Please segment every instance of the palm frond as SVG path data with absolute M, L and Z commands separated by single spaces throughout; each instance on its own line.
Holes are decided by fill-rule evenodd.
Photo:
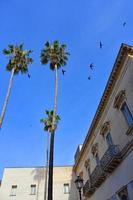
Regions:
M 28 68 L 29 64 L 32 64 L 33 63 L 33 59 L 30 56 L 30 54 L 34 51 L 30 50 L 24 50 L 24 45 L 22 44 L 18 45 L 8 45 L 8 48 L 3 50 L 3 54 L 7 56 L 8 56 L 9 60 L 7 65 L 6 68 L 9 72 L 10 71 L 14 68 L 15 68 L 15 74 L 18 74 L 19 72 L 23 73 L 27 73 L 28 72 Z
M 57 40 L 52 43 L 54 44 L 51 44 L 47 41 L 44 46 L 45 47 L 41 50 L 40 59 L 42 64 L 45 64 L 50 63 L 50 69 L 52 70 L 56 69 L 55 68 L 56 65 L 58 69 L 63 66 L 66 65 L 66 61 L 68 60 L 68 56 L 71 55 L 67 52 L 65 52 L 66 46 L 67 45 L 63 44 L 60 45 L 58 40 Z
M 59 116 L 57 114 L 55 117 L 55 123 L 53 127 L 53 114 L 54 114 L 53 110 L 48 111 L 50 110 L 45 110 L 45 112 L 47 116 L 46 118 L 40 120 L 40 122 L 44 124 L 44 130 L 50 132 L 54 131 L 57 127 L 58 122 L 61 120 Z

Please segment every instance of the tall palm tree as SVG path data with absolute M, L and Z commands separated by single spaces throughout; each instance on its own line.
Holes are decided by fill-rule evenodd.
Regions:
M 64 44 L 60 45 L 58 41 L 54 41 L 54 42 L 55 43 L 51 44 L 47 41 L 44 46 L 44 47 L 41 52 L 41 63 L 43 64 L 45 64 L 49 63 L 50 65 L 50 69 L 53 71 L 55 71 L 55 87 L 54 104 L 53 114 L 52 123 L 52 130 L 50 140 L 50 148 L 49 163 L 49 167 L 48 192 L 48 200 L 52 200 L 53 198 L 53 162 L 54 144 L 55 126 L 55 124 L 56 118 L 55 118 L 57 110 L 57 105 L 58 87 L 58 69 L 59 69 L 65 65 L 66 65 L 66 61 L 67 63 L 69 53 L 65 51 L 66 49 L 66 45 Z
M 49 159 L 49 142 L 50 138 L 49 137 L 49 133 L 52 133 L 53 129 L 52 130 L 53 125 L 52 127 L 53 114 L 53 110 L 51 111 L 46 110 L 45 113 L 46 111 L 47 118 L 43 119 L 40 120 L 40 122 L 44 124 L 44 131 L 47 131 L 48 133 L 47 138 L 47 142 L 46 157 L 46 165 L 45 174 L 45 178 L 44 193 L 44 200 L 48 199 L 47 198 L 47 187 L 48 175 Z M 57 125 L 60 119 L 60 118 L 57 114 L 55 118 L 56 123 L 55 130 L 57 127 Z
M 6 70 L 11 72 L 11 76 L 10 78 L 8 87 L 7 92 L 4 103 L 0 118 L 0 127 L 1 129 L 2 125 L 6 111 L 7 106 L 11 90 L 12 86 L 13 80 L 14 75 L 16 75 L 21 72 L 23 74 L 28 73 L 28 65 L 32 63 L 34 59 L 30 58 L 30 53 L 32 53 L 32 51 L 30 50 L 24 50 L 23 48 L 23 44 L 19 44 L 21 45 L 8 45 L 8 48 L 3 50 L 3 54 L 7 56 L 9 60 L 6 66 Z

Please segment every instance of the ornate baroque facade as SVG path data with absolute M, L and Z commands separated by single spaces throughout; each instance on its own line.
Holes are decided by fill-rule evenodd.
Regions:
M 91 125 L 80 152 L 76 157 L 74 168 L 75 174 L 78 175 L 82 174 L 82 177 L 84 181 L 83 194 L 83 198 L 86 200 L 133 200 L 133 47 L 123 44 L 122 44 L 115 63 L 107 84 L 99 105 L 94 118 Z

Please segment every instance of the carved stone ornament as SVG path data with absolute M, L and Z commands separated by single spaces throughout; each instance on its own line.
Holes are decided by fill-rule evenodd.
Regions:
M 95 143 L 92 147 L 91 152 L 93 155 L 94 157 L 98 152 L 98 143 Z
M 107 121 L 102 125 L 100 132 L 100 136 L 101 134 L 104 138 L 105 136 L 110 130 L 110 123 L 111 122 Z
M 121 90 L 117 95 L 115 98 L 113 107 L 117 109 L 121 109 L 120 108 L 122 104 L 126 98 L 126 94 L 125 90 Z
M 88 168 L 90 164 L 90 159 L 87 159 L 84 164 L 85 167 Z
M 83 178 L 83 172 L 82 170 L 79 174 L 80 178 Z

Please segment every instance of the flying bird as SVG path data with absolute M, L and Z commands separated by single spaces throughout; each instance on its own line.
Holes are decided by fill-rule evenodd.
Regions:
M 91 76 L 90 77 L 89 75 L 88 80 L 91 80 Z
M 92 62 L 89 66 L 92 71 L 94 67 L 94 64 Z
M 100 40 L 99 46 L 100 44 L 100 49 L 102 49 L 103 45 L 101 41 Z
M 31 76 L 28 72 L 28 78 L 32 77 Z
M 64 75 L 66 71 L 62 69 L 62 74 Z
M 126 26 L 126 22 L 124 22 L 123 25 L 124 28 Z

